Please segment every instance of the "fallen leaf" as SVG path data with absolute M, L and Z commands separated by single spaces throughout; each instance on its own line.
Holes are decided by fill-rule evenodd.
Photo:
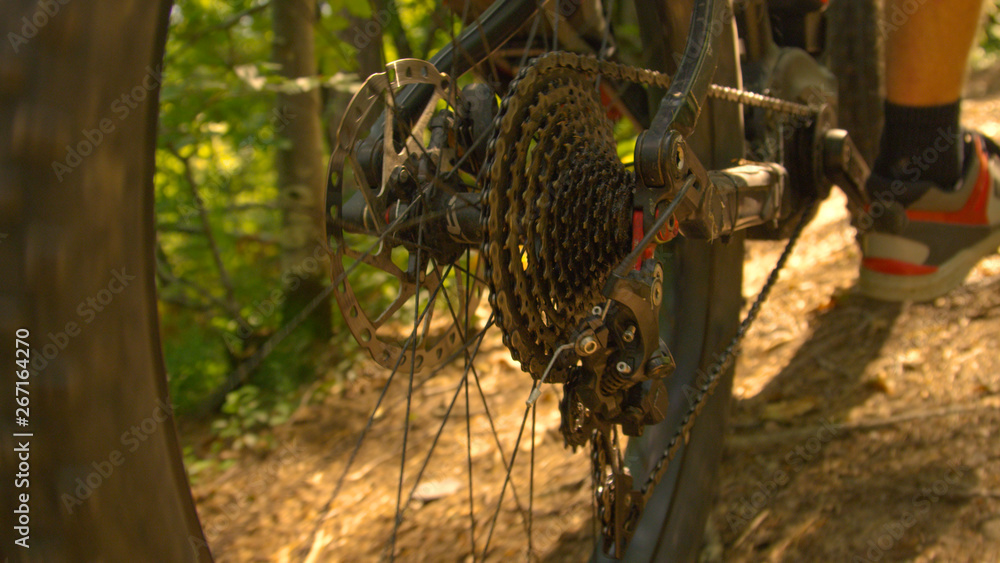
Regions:
M 888 395 L 891 395 L 893 391 L 893 386 L 883 373 L 880 373 L 870 378 L 869 378 L 864 381 L 865 386 L 878 392 L 884 393 Z
M 901 364 L 904 369 L 917 369 L 924 361 L 924 357 L 921 350 L 914 348 L 907 351 L 901 358 Z
M 784 422 L 790 421 L 817 408 L 817 400 L 813 397 L 803 397 L 801 398 L 769 404 L 764 407 L 762 417 L 765 420 Z
M 413 499 L 422 502 L 430 502 L 450 495 L 455 493 L 462 487 L 462 483 L 458 480 L 454 479 L 444 479 L 446 480 L 424 482 L 418 485 L 413 494 Z

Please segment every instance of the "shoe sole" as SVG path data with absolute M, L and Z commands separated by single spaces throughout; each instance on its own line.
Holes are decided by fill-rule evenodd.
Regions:
M 895 275 L 878 272 L 862 267 L 860 273 L 858 286 L 861 294 L 876 299 L 893 302 L 912 301 L 929 301 L 941 296 L 962 284 L 970 271 L 982 258 L 994 253 L 1000 245 L 1000 228 L 978 243 L 959 252 L 951 259 L 939 267 L 935 273 L 923 275 Z

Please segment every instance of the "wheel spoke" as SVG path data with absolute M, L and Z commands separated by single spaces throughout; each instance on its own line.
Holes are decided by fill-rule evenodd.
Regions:
M 490 527 L 481 556 L 485 559 L 488 553 L 489 545 L 499 517 L 503 501 L 508 485 L 514 486 L 511 483 L 511 474 L 514 466 L 530 411 L 532 407 L 529 404 L 525 409 L 511 456 L 511 462 L 507 468 L 500 494 L 491 522 Z M 540 385 L 536 382 L 532 387 L 532 393 Z
M 409 493 L 406 501 L 403 505 L 402 509 L 404 512 L 412 501 L 418 487 L 425 471 L 434 453 L 438 443 L 464 385 L 466 384 L 467 378 L 467 372 L 457 385 L 444 414 L 443 419 L 432 441 L 428 451 L 421 464 Z M 402 520 L 402 513 L 399 518 Z
M 531 29 L 528 36 L 527 43 L 519 63 L 519 67 L 525 66 L 528 60 L 529 55 L 529 51 L 535 40 L 541 22 L 543 18 L 543 2 L 539 2 L 538 9 L 533 20 Z
M 458 272 L 466 275 L 466 283 L 465 288 L 467 293 L 466 298 L 467 303 L 471 299 L 472 295 L 473 286 L 472 282 L 485 286 L 487 282 L 485 279 L 471 272 L 471 270 L 456 263 L 454 267 Z
M 495 426 L 485 395 L 480 384 L 478 373 L 473 362 L 476 353 L 467 356 L 466 361 L 469 369 L 472 373 L 476 381 L 479 394 L 485 410 L 495 442 L 508 475 L 513 468 L 514 456 L 516 452 L 512 452 L 512 458 L 508 465 L 501 443 L 500 438 Z M 522 517 L 522 521 L 529 530 L 529 517 L 524 508 L 519 497 L 514 483 L 511 483 L 511 489 L 515 504 Z M 445 299 L 453 319 L 457 318 L 446 292 Z M 489 325 L 493 322 L 494 317 L 491 313 Z
M 530 561 L 533 551 L 533 510 L 534 488 L 535 449 L 537 401 L 531 404 L 531 440 L 530 457 L 529 480 L 529 495 L 528 518 L 528 535 L 526 559 Z
M 560 0 L 555 0 L 554 18 L 553 27 L 553 45 L 552 50 L 557 51 L 559 46 L 558 39 L 559 26 L 561 18 L 560 5 Z
M 400 355 L 397 359 L 379 396 L 349 456 L 346 464 L 339 477 L 331 495 L 320 511 L 320 515 L 309 537 L 315 538 L 323 522 L 332 515 L 332 509 L 340 493 L 361 448 L 371 429 L 395 377 L 398 372 L 404 356 Z M 415 334 L 411 334 L 403 344 L 404 349 L 409 346 L 411 341 L 415 340 Z M 422 315 L 417 315 L 418 322 Z M 484 330 L 481 334 L 486 334 Z
M 439 266 L 434 264 L 421 285 L 431 285 L 442 288 L 441 294 L 447 299 L 448 290 L 444 288 L 443 277 L 440 275 Z M 425 337 L 430 334 L 431 325 L 436 310 L 431 305 L 429 313 L 425 317 L 423 321 L 423 329 Z M 423 272 L 418 272 L 418 276 L 422 273 Z M 452 268 L 449 264 L 449 270 Z
M 463 379 L 465 394 L 465 412 L 467 457 L 468 492 L 469 514 L 469 523 L 470 527 L 469 531 L 470 551 L 474 562 L 476 552 L 475 529 L 475 504 L 474 500 L 472 447 L 471 428 L 470 402 L 469 393 L 469 379 L 467 374 Z
M 463 348 L 466 352 L 467 369 L 474 377 L 479 396 L 484 408 L 493 438 L 505 470 L 508 475 L 512 469 L 516 452 L 512 452 L 512 456 L 509 464 L 506 455 L 483 389 L 480 380 L 478 371 L 473 361 L 478 350 L 477 345 L 476 351 L 470 354 L 467 347 Z M 522 522 L 527 526 L 528 517 L 517 492 L 516 486 L 511 482 L 511 492 L 517 508 L 522 518 Z M 486 330 L 494 324 L 494 317 L 492 313 L 484 330 L 480 332 L 478 338 L 485 334 Z M 453 318 L 457 318 L 446 293 L 445 298 Z
M 467 503 L 469 550 L 473 561 L 487 558 L 493 535 L 524 524 L 528 559 L 535 557 L 536 537 L 533 532 L 535 479 L 538 439 L 537 401 L 526 407 L 515 437 L 506 415 L 495 420 L 476 365 L 487 330 L 497 322 L 492 312 L 481 331 L 475 331 L 477 306 L 485 296 L 484 257 L 466 249 L 454 260 L 450 241 L 442 245 L 444 217 L 454 209 L 442 209 L 441 196 L 475 193 L 487 178 L 487 168 L 474 156 L 493 135 L 493 120 L 483 126 L 477 116 L 473 136 L 459 118 L 449 121 L 431 120 L 442 108 L 460 116 L 466 104 L 457 98 L 458 77 L 452 67 L 453 88 L 444 90 L 435 85 L 434 102 L 417 108 L 405 117 L 396 101 L 405 99 L 397 83 L 371 90 L 387 113 L 384 122 L 373 129 L 357 130 L 359 143 L 367 135 L 376 152 L 381 151 L 384 159 L 369 165 L 367 157 L 349 156 L 351 171 L 345 177 L 359 185 L 369 209 L 376 211 L 375 245 L 363 252 L 363 238 L 336 239 L 346 247 L 338 253 L 335 284 L 345 283 L 348 274 L 361 266 L 360 279 L 371 270 L 382 271 L 400 280 L 397 293 L 375 304 L 362 303 L 350 292 L 357 306 L 365 305 L 376 313 L 366 317 L 398 356 L 382 356 L 382 341 L 366 348 L 383 366 L 395 365 L 324 509 L 324 520 L 334 512 L 332 508 L 363 443 L 370 435 L 379 409 L 403 416 L 398 480 L 384 486 L 396 488 L 395 511 L 390 535 L 382 553 L 386 559 L 406 558 L 412 543 L 407 520 L 416 520 L 418 511 L 412 502 L 425 476 L 436 475 L 430 464 L 451 446 L 446 428 L 461 442 L 456 425 L 448 426 L 460 395 L 464 395 L 467 500 L 457 496 L 459 506 Z M 486 44 L 487 51 L 493 53 L 474 67 L 496 90 L 534 54 L 558 48 L 568 36 L 561 0 L 554 3 L 539 1 L 531 22 L 520 31 L 518 42 L 528 35 L 523 51 L 501 52 L 502 45 Z M 430 358 L 436 355 L 436 361 L 448 362 L 461 355 L 465 361 L 461 378 L 447 385 L 451 397 L 441 404 L 445 414 L 435 429 L 410 420 L 425 411 L 413 397 L 436 373 L 424 378 Z M 503 470 L 504 476 L 500 493 L 477 499 L 473 486 L 483 481 L 483 469 L 473 458 L 473 410 L 470 399 L 477 393 L 487 418 L 477 421 L 477 432 L 488 426 L 490 436 L 478 440 L 499 452 L 503 467 L 492 467 L 496 479 Z M 530 235 L 510 252 L 529 255 L 525 276 L 538 268 Z M 456 24 L 448 27 L 454 54 L 452 65 L 471 56 L 456 39 Z M 387 176 L 405 162 L 412 177 L 386 183 Z M 499 518 L 509 489 L 518 513 Z M 396 373 L 409 370 L 405 394 L 396 381 Z M 530 458 L 513 472 L 522 446 Z M 463 23 L 468 20 L 472 4 L 466 1 L 461 15 Z M 414 267 L 407 268 L 398 256 L 404 249 Z M 461 139 L 461 144 L 438 141 L 442 132 L 449 139 Z M 525 444 L 528 415 L 531 419 L 530 444 Z M 390 426 L 395 440 L 399 440 L 399 427 L 395 421 Z M 609 40 L 606 27 L 602 42 L 601 57 Z M 458 8 L 447 12 L 453 25 L 458 14 Z M 349 325 L 356 336 L 365 325 Z M 434 432 L 427 449 L 423 449 L 429 430 Z M 504 423 L 504 439 L 500 437 L 498 422 Z M 450 131 L 435 129 L 443 122 Z M 477 185 L 471 185 L 471 174 L 476 174 Z M 537 392 L 540 384 L 534 383 L 529 391 Z M 389 534 L 388 522 L 380 537 Z M 483 517 L 491 519 L 488 526 L 483 526 Z M 378 170 L 364 174 L 370 165 Z M 419 163 L 420 173 L 415 173 L 414 163 Z M 547 420 L 543 412 L 542 434 Z M 482 208 L 474 199 L 470 206 Z M 405 340 L 399 345 L 399 339 L 408 332 Z M 391 221 L 387 208 L 396 216 Z M 450 325 L 442 338 L 441 329 Z M 478 464 L 481 475 L 473 474 Z M 382 180 L 372 179 L 379 172 Z M 392 498 L 385 494 L 387 505 Z
M 396 509 L 392 533 L 389 544 L 389 555 L 390 561 L 394 560 L 395 552 L 395 545 L 401 520 L 403 481 L 404 481 L 406 457 L 409 434 L 410 418 L 412 403 L 413 383 L 415 375 L 416 363 L 417 340 L 415 337 L 421 322 L 419 305 L 420 287 L 418 283 L 415 289 L 413 338 L 411 338 L 413 358 L 410 362 L 410 371 L 408 381 L 403 429 L 403 441 L 400 462 L 399 480 L 397 490 Z M 433 309 L 433 299 L 429 299 L 425 311 L 429 317 Z M 422 242 L 424 231 L 422 222 L 418 230 L 418 242 Z M 421 250 L 417 248 L 417 264 L 421 264 Z
M 411 489 L 403 509 L 411 502 L 422 477 L 435 450 L 455 404 L 464 386 L 467 394 L 468 378 L 471 368 L 467 366 L 459 382 L 444 414 L 443 419 L 433 439 L 428 452 L 424 459 L 419 470 L 415 481 Z M 475 348 L 472 353 L 472 357 L 476 356 L 484 338 L 485 333 L 476 340 Z

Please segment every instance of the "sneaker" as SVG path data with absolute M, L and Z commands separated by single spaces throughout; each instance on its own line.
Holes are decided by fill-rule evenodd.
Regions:
M 927 182 L 891 181 L 873 174 L 867 184 L 872 201 L 867 214 L 858 221 L 863 258 L 858 287 L 863 295 L 886 301 L 927 301 L 943 295 L 959 285 L 980 259 L 995 252 L 1000 244 L 1000 148 L 991 140 L 977 133 L 965 133 L 965 174 L 951 191 Z

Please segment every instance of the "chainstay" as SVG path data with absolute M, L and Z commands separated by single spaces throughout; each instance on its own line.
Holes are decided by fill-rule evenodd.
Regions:
M 740 324 L 735 335 L 726 348 L 707 371 L 707 377 L 698 390 L 698 394 L 647 479 L 640 490 L 644 499 L 648 501 L 653 489 L 666 473 L 666 469 L 679 451 L 682 443 L 687 443 L 692 429 L 708 398 L 712 395 L 720 380 L 721 375 L 729 368 L 736 357 L 743 340 L 756 319 L 761 307 L 768 297 L 794 248 L 797 241 L 813 214 L 811 210 L 817 206 L 815 202 L 808 206 L 809 210 L 801 216 L 782 253 L 771 271 L 765 284 Z

